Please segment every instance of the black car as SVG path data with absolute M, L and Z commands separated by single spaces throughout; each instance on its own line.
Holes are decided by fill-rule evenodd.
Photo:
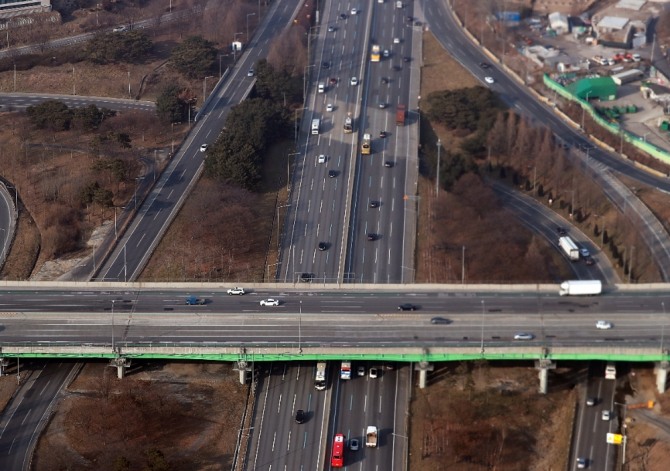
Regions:
M 384 84 L 388 84 L 388 79 L 386 77 L 382 77 L 381 79 L 381 83 Z
M 413 17 L 411 16 L 407 16 L 406 18 L 407 22 L 411 22 L 413 21 Z
M 328 177 L 331 178 L 335 178 L 337 176 L 337 172 L 334 170 L 330 170 L 328 173 Z
M 387 132 L 385 131 L 380 131 L 379 136 L 381 138 L 385 138 L 387 136 Z
M 393 68 L 394 71 L 398 71 L 402 70 L 402 67 L 399 65 L 394 65 Z
M 373 241 L 377 240 L 378 236 L 377 234 L 373 233 L 368 233 L 367 236 L 367 240 L 369 241 Z
M 585 264 L 589 266 L 593 265 L 595 264 L 595 260 L 591 257 L 587 257 L 586 259 L 585 257 Z
M 296 411 L 295 419 L 296 423 L 300 424 L 304 423 L 306 419 L 306 415 L 304 411 L 305 410 L 300 409 Z
M 329 62 L 325 61 L 323 62 L 322 63 L 322 68 L 325 69 L 329 69 L 330 65 Z
M 380 202 L 378 201 L 374 201 L 374 200 L 369 202 L 369 207 L 372 208 L 379 208 L 380 206 Z
M 398 310 L 401 311 L 414 311 L 416 310 L 416 306 L 412 304 L 406 303 L 398 306 Z
M 442 317 L 433 317 L 431 320 L 431 324 L 450 324 L 451 322 L 450 320 Z
M 318 250 L 320 251 L 324 251 L 327 250 L 328 246 L 326 242 L 319 242 L 318 246 Z
M 562 236 L 566 235 L 567 234 L 567 230 L 564 228 L 559 226 L 559 227 L 556 228 L 557 233 Z
M 348 16 L 344 13 L 341 13 L 339 16 L 340 19 L 345 20 L 347 17 Z
M 300 281 L 303 282 L 311 282 L 313 277 L 314 276 L 310 273 L 302 273 L 300 277 Z
M 486 69 L 490 68 L 490 64 L 489 64 L 486 62 L 481 62 L 480 65 L 480 67 Z
M 394 164 L 393 163 L 392 161 L 385 161 L 384 163 L 384 167 L 388 168 L 392 168 Z
M 411 57 L 407 56 L 405 56 L 404 58 L 403 56 L 403 61 L 407 63 L 411 61 Z

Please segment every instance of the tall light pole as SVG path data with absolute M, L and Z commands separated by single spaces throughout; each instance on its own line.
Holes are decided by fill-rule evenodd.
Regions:
M 663 355 L 664 338 L 664 334 L 666 319 L 666 313 L 665 308 L 664 301 L 662 301 L 661 304 L 663 312 L 662 328 L 661 333 L 661 340 L 660 345 L 661 355 Z
M 307 90 L 306 91 L 307 85 L 307 70 L 312 67 L 315 67 L 315 64 L 311 64 L 304 67 L 303 86 L 303 102 L 304 104 L 306 102 L 306 98 Z
M 287 159 L 287 191 L 291 192 L 290 191 L 291 187 L 290 185 L 291 181 L 290 174 L 290 161 L 292 156 L 300 155 L 300 153 L 299 152 L 296 152 L 288 154 Z
M 4 262 L 5 254 L 6 240 L 4 240 L 5 237 L 6 239 L 7 233 L 5 228 L 0 228 L 0 230 L 4 233 L 2 244 L 2 251 L 0 251 L 0 268 L 3 266 Z
M 115 301 L 117 300 L 112 300 L 111 303 L 112 303 L 111 318 L 111 334 L 112 352 L 115 352 L 115 347 L 114 326 L 114 313 Z
M 296 144 L 297 142 L 298 132 L 297 117 L 298 111 L 301 111 L 307 109 L 304 107 L 297 109 L 294 110 L 294 140 Z
M 485 301 L 481 299 L 482 309 L 481 330 L 481 338 L 480 353 L 483 354 L 484 352 L 484 333 L 485 313 Z
M 465 272 L 465 250 L 466 248 L 464 244 L 462 247 L 462 284 L 464 284 Z
M 441 145 L 441 141 L 438 137 L 437 144 L 437 164 L 436 185 L 436 197 L 439 196 L 439 185 L 440 175 Z
M 249 34 L 249 18 L 250 16 L 254 16 L 257 14 L 254 12 L 252 13 L 248 13 L 246 16 L 246 37 L 247 43 L 250 43 Z
M 302 353 L 301 342 L 301 326 L 302 306 L 302 300 L 300 300 L 299 309 L 299 315 L 298 334 L 298 345 L 299 353 Z
M 291 206 L 291 204 L 287 204 L 285 205 L 277 206 L 277 217 L 276 221 L 277 229 L 277 245 L 279 248 L 279 225 L 280 227 L 279 220 L 279 210 L 283 208 L 286 208 Z
M 206 100 L 206 82 L 208 78 L 212 78 L 215 76 L 205 76 L 203 82 L 203 87 L 202 104 L 204 109 L 204 104 Z
M 584 130 L 585 130 L 585 111 L 586 107 L 583 106 L 582 110 L 581 129 Z M 591 90 L 586 93 L 586 97 L 585 100 L 588 104 L 589 95 L 591 94 Z

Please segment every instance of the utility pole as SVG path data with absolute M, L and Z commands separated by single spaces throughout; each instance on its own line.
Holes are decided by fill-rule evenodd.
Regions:
M 436 186 L 436 197 L 439 196 L 439 185 L 440 175 L 441 145 L 441 141 L 438 137 L 437 146 L 437 165 Z

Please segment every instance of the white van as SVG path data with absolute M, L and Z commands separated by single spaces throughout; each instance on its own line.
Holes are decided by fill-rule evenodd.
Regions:
M 325 91 L 325 82 L 324 84 L 323 82 L 318 84 L 318 93 L 324 93 Z
M 313 119 L 312 121 L 311 130 L 311 134 L 314 135 L 319 135 L 320 121 L 319 119 Z

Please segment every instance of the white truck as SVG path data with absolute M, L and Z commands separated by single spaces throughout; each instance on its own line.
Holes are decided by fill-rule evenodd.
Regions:
M 347 380 L 351 379 L 351 361 L 342 361 L 341 366 L 340 376 L 342 380 Z
M 559 296 L 590 296 L 602 294 L 602 282 L 599 280 L 570 280 L 560 283 Z
M 376 426 L 368 426 L 366 430 L 366 447 L 370 447 L 372 448 L 377 447 L 378 439 L 378 430 Z
M 320 390 L 326 390 L 326 384 L 327 380 L 326 375 L 326 362 L 318 362 L 316 366 L 315 381 L 315 389 Z
M 568 257 L 572 261 L 578 261 L 580 256 L 579 253 L 579 249 L 572 239 L 568 236 L 560 237 L 558 242 L 560 247 Z

